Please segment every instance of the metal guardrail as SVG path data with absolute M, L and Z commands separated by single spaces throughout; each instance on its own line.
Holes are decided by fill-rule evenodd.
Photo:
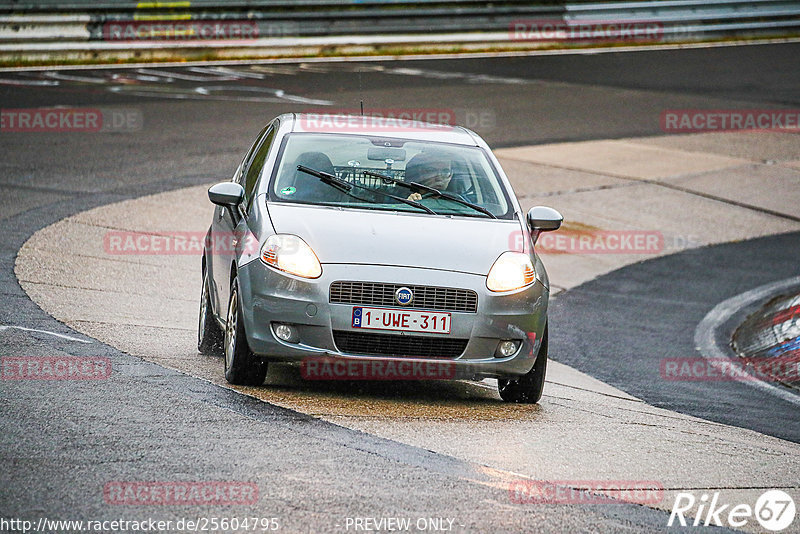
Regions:
M 800 15 L 800 1 L 796 0 L 666 0 L 658 1 L 580 4 L 569 4 L 565 6 L 565 17 L 569 20 L 604 20 L 609 19 L 632 21 L 659 21 L 663 23 L 672 22 L 700 22 L 706 20 L 788 17 Z
M 450 8 L 456 8 L 469 5 L 510 5 L 515 4 L 524 6 L 545 5 L 559 5 L 564 3 L 560 0 L 498 0 L 492 3 L 485 0 L 228 0 L 184 0 L 150 1 L 109 0 L 0 0 L 0 10 L 39 11 L 93 11 L 151 9 L 250 9 L 254 10 L 280 8 L 307 8 L 348 7 L 361 8 L 406 6 L 410 7 L 435 5 Z
M 637 2 L 570 4 L 565 5 L 564 20 L 569 24 L 576 24 L 588 21 L 598 23 L 612 21 L 623 21 L 637 23 L 655 23 L 660 25 L 660 30 L 664 35 L 687 39 L 729 35 L 787 32 L 800 32 L 800 1 L 796 0 L 650 0 Z
M 114 22 L 175 21 L 246 21 L 256 26 L 255 34 L 259 37 L 290 37 L 427 33 L 507 31 L 513 21 L 521 19 L 558 17 L 565 11 L 562 5 L 536 5 L 518 0 L 492 4 L 485 1 L 467 0 L 445 3 L 428 0 L 361 1 L 329 0 L 290 2 L 283 0 L 257 0 L 246 2 L 221 2 L 217 0 L 195 0 L 190 2 L 139 2 L 139 9 L 131 9 L 131 1 L 99 2 L 85 9 L 72 11 L 62 7 L 43 14 L 39 2 L 36 9 L 5 9 L 9 0 L 0 0 L 0 41 L 57 41 L 82 35 L 82 40 L 105 40 L 107 25 Z M 98 9 L 99 5 L 116 6 L 111 10 Z
M 209 10 L 219 11 L 230 10 L 250 10 L 256 13 L 265 10 L 298 10 L 302 11 L 337 8 L 348 9 L 352 14 L 365 7 L 368 11 L 387 7 L 391 9 L 404 8 L 411 10 L 433 6 L 458 14 L 464 8 L 475 7 L 490 11 L 510 7 L 521 9 L 567 6 L 571 9 L 593 11 L 646 10 L 657 11 L 683 7 L 739 4 L 744 6 L 765 3 L 797 5 L 797 1 L 779 0 L 752 0 L 744 1 L 722 0 L 710 0 L 703 2 L 695 0 L 663 0 L 629 1 L 599 3 L 591 0 L 575 0 L 568 2 L 561 0 L 392 0 L 192 0 L 140 1 L 118 0 L 0 0 L 0 12 L 34 13 L 39 12 L 76 12 L 87 13 L 144 10 L 186 10 L 190 11 Z
M 242 25 L 243 33 L 218 36 L 214 39 L 243 40 L 266 40 L 284 39 L 308 42 L 311 37 L 341 43 L 349 36 L 377 45 L 384 36 L 387 43 L 399 43 L 403 35 L 415 35 L 413 42 L 418 43 L 426 37 L 435 44 L 438 35 L 443 41 L 457 42 L 456 34 L 466 35 L 465 41 L 478 42 L 485 33 L 486 42 L 547 40 L 521 37 L 513 31 L 514 24 L 531 25 L 550 21 L 562 28 L 591 24 L 637 23 L 657 25 L 664 39 L 695 40 L 731 35 L 800 33 L 800 0 L 657 0 L 610 2 L 593 2 L 546 0 L 534 5 L 528 0 L 357 0 L 180 0 L 160 2 L 134 2 L 127 0 L 0 0 L 0 51 L 35 49 L 57 50 L 60 44 L 85 50 L 87 45 L 102 47 L 104 41 L 113 41 L 117 49 L 125 45 L 124 31 L 160 23 L 174 26 L 216 22 Z M 138 48 L 147 42 L 165 42 L 164 36 L 136 34 Z M 210 39 L 204 41 L 210 49 L 218 45 Z M 569 40 L 554 34 L 550 40 Z M 182 40 L 174 35 L 171 40 Z

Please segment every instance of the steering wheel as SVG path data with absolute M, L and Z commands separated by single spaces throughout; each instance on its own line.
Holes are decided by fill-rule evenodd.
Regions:
M 419 200 L 422 200 L 430 198 L 437 198 L 438 196 L 436 193 L 428 192 L 421 194 L 421 199 Z M 459 198 L 464 201 L 469 202 L 464 196 L 460 194 L 447 191 L 446 193 L 451 196 Z

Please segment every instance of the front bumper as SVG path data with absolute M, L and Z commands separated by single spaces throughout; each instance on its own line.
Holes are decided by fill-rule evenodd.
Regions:
M 457 378 L 509 377 L 527 373 L 533 366 L 545 328 L 549 291 L 539 280 L 524 289 L 501 294 L 489 292 L 485 276 L 429 269 L 389 266 L 324 264 L 322 277 L 314 280 L 305 279 L 277 271 L 256 260 L 240 266 L 238 273 L 246 334 L 251 350 L 256 354 L 270 360 L 299 362 L 316 357 L 328 357 L 353 361 L 414 362 L 437 364 L 444 362 L 456 371 Z M 362 281 L 470 289 L 478 294 L 477 313 L 451 312 L 451 334 L 411 333 L 407 335 L 426 337 L 447 337 L 466 340 L 466 347 L 459 356 L 447 358 L 429 358 L 350 354 L 340 351 L 334 340 L 334 332 L 363 332 L 351 326 L 353 305 L 331 303 L 329 297 L 330 284 L 338 280 Z M 299 332 L 298 342 L 290 343 L 276 338 L 272 323 L 290 324 Z M 507 357 L 495 357 L 498 344 L 506 340 L 519 341 L 517 353 Z M 373 331 L 380 334 L 405 335 L 398 332 Z M 398 305 L 397 310 L 407 309 Z

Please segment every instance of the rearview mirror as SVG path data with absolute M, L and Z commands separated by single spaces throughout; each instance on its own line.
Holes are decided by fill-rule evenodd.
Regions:
M 225 207 L 236 207 L 244 200 L 244 190 L 241 185 L 233 182 L 223 182 L 214 185 L 208 189 L 208 195 L 211 202 L 217 205 Z
M 367 159 L 375 161 L 384 161 L 387 159 L 391 159 L 395 161 L 404 161 L 406 158 L 406 152 L 404 149 L 388 147 L 369 147 L 367 154 Z
M 536 206 L 531 208 L 527 215 L 527 222 L 532 235 L 533 242 L 536 243 L 538 237 L 542 232 L 558 230 L 563 222 L 563 216 L 555 209 L 544 206 Z

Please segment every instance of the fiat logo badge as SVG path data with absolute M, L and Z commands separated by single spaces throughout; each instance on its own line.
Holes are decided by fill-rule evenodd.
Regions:
M 405 287 L 400 287 L 395 293 L 395 299 L 397 303 L 403 306 L 409 305 L 413 300 L 413 292 L 409 288 Z

